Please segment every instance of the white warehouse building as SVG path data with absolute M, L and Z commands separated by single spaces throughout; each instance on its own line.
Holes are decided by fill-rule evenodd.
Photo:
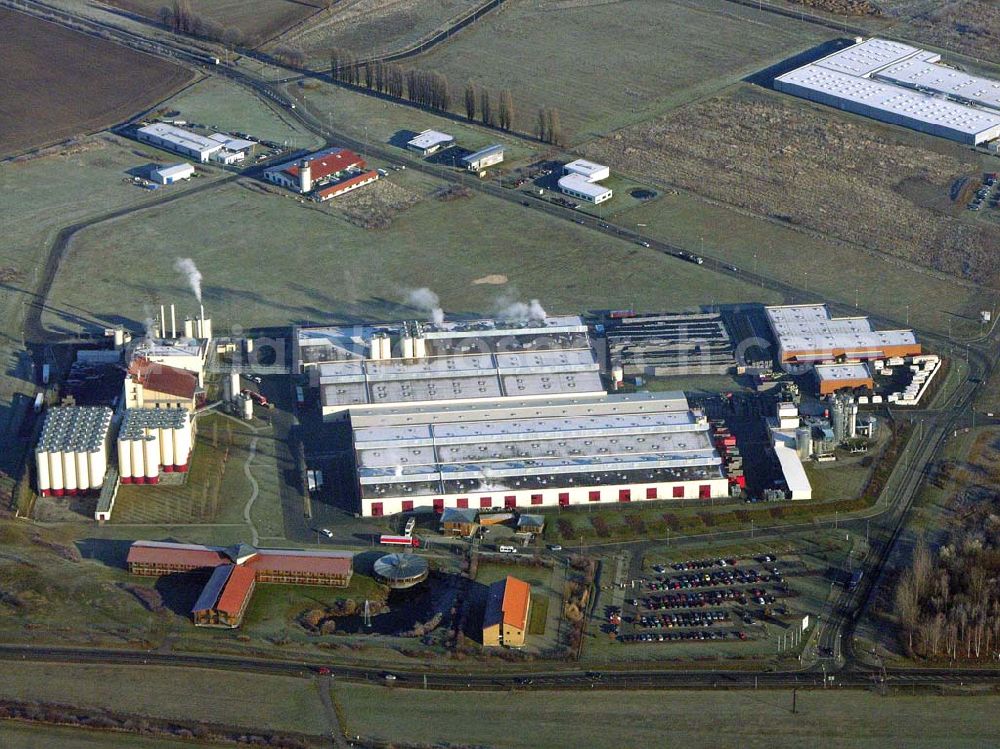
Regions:
M 48 410 L 39 441 L 35 449 L 37 488 L 41 496 L 58 496 L 97 493 L 101 488 L 107 471 L 109 442 L 112 418 L 112 410 L 106 407 L 61 407 Z
M 939 54 L 892 41 L 874 38 L 858 43 L 780 76 L 773 81 L 776 90 L 847 111 L 971 145 L 977 145 L 1000 138 L 1000 81 L 970 75 L 941 64 Z
M 666 499 L 729 497 L 729 483 L 710 437 L 708 421 L 702 412 L 691 410 L 682 392 L 649 394 L 607 395 L 597 400 L 562 399 L 431 406 L 399 406 L 390 410 L 360 409 L 350 411 L 362 515 L 375 517 L 425 508 L 441 513 L 445 508 L 521 508 L 564 507 Z
M 610 167 L 598 164 L 582 159 L 578 159 L 563 166 L 564 176 L 560 177 L 557 183 L 561 192 L 572 197 L 596 204 L 605 202 L 613 197 L 613 191 L 598 183 L 610 177 Z

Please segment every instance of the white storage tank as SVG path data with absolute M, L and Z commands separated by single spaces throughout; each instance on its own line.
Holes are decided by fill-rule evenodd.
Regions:
M 414 356 L 418 359 L 423 359 L 427 357 L 426 339 L 422 335 L 414 338 Z
M 198 338 L 207 340 L 212 338 L 212 322 L 210 318 L 203 318 L 200 322 Z
M 117 443 L 118 447 L 118 463 L 121 482 L 127 484 L 132 483 L 131 446 L 130 440 L 124 439 L 119 439 Z
M 392 358 L 391 343 L 391 338 L 387 335 L 383 335 L 381 338 L 381 359 L 387 360 Z
M 174 428 L 173 433 L 174 461 L 175 469 L 182 472 L 187 470 L 190 459 L 190 455 L 192 444 L 192 431 L 190 421 L 185 413 L 182 425 Z
M 79 491 L 84 492 L 89 491 L 91 485 L 89 467 L 89 453 L 81 447 L 75 454 L 76 470 L 76 475 Z
M 42 447 L 36 448 L 36 463 L 37 483 L 38 493 L 42 496 L 48 496 L 51 491 L 51 485 L 49 475 L 49 453 Z
M 165 424 L 159 428 L 158 432 L 160 452 L 160 462 L 165 472 L 174 472 L 174 447 L 173 430 L 170 424 Z
M 185 317 L 183 325 L 184 334 L 185 338 L 195 338 L 195 321 L 190 317 Z
M 616 387 L 624 382 L 624 371 L 623 366 L 619 363 L 615 363 L 611 369 L 611 378 Z
M 98 490 L 102 487 L 107 468 L 107 456 L 105 446 L 99 446 L 91 449 L 88 454 L 88 465 L 91 489 Z
M 240 373 L 236 371 L 232 371 L 225 377 L 224 384 L 224 399 L 227 401 L 232 401 L 237 397 L 241 390 Z
M 242 415 L 245 420 L 252 420 L 254 417 L 253 400 L 247 396 L 242 396 Z
M 142 439 L 130 439 L 131 458 L 132 474 L 134 483 L 145 483 L 145 470 L 144 447 Z
M 159 438 L 150 436 L 146 438 L 143 444 L 144 456 L 144 463 L 145 483 L 150 484 L 155 484 L 158 482 L 159 468 Z
M 56 449 L 48 453 L 50 481 L 52 493 L 58 496 L 63 496 L 65 492 L 65 486 L 63 478 L 63 470 L 62 453 Z
M 408 335 L 404 335 L 402 338 L 402 355 L 404 359 L 414 359 L 414 339 Z
M 76 473 L 75 451 L 68 449 L 61 453 L 63 474 L 63 481 L 66 493 L 73 495 L 78 493 L 78 485 Z

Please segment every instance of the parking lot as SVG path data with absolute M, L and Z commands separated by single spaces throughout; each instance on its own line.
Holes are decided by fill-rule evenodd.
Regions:
M 980 211 L 986 206 L 996 209 L 1000 209 L 1000 184 L 998 184 L 998 175 L 995 173 L 987 173 L 983 175 L 982 185 L 977 191 L 972 199 L 967 205 L 968 209 L 974 211 Z
M 765 626 L 768 622 L 782 626 L 791 613 L 783 600 L 793 592 L 785 577 L 804 573 L 804 566 L 797 560 L 779 561 L 776 554 L 766 553 L 755 557 L 694 559 L 653 566 L 653 576 L 632 580 L 622 608 L 610 607 L 606 610 L 609 630 L 619 642 L 632 644 L 694 641 L 745 641 L 766 637 Z

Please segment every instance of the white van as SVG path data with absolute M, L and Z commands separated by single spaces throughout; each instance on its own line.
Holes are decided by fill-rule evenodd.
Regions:
M 516 547 L 509 545 L 500 545 L 498 548 L 501 553 L 516 553 L 517 550 Z

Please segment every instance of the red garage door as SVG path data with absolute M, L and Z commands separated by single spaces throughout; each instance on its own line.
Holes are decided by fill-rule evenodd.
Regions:
M 457 499 L 457 507 L 463 509 L 468 508 L 469 504 L 468 498 L 463 497 Z
M 558 501 L 560 506 L 567 506 L 570 504 L 570 500 L 569 493 L 564 492 L 559 494 L 559 499 Z
M 672 488 L 672 494 L 673 498 L 684 498 L 685 494 L 684 487 L 682 486 L 676 486 Z
M 629 502 L 631 499 L 631 493 L 630 489 L 619 489 L 619 502 Z
M 492 501 L 491 497 L 480 497 L 480 508 L 492 508 Z
M 656 488 L 651 487 L 646 489 L 646 499 L 656 499 L 658 495 Z
M 516 500 L 516 496 L 505 496 L 504 501 L 504 508 L 515 508 L 517 504 Z
M 589 492 L 589 501 L 594 502 L 599 502 L 601 498 L 600 490 L 593 490 Z
M 413 510 L 414 506 L 414 502 L 411 500 L 402 500 L 401 507 L 403 512 L 409 512 Z
M 531 497 L 531 505 L 541 505 L 543 502 L 543 495 L 539 494 L 532 494 Z
M 435 498 L 433 501 L 433 508 L 434 512 L 439 513 L 443 512 L 444 506 L 444 498 Z
M 383 516 L 383 504 L 380 502 L 373 502 L 371 506 L 371 513 L 373 517 L 379 517 Z
M 699 498 L 711 498 L 711 485 L 699 485 Z

